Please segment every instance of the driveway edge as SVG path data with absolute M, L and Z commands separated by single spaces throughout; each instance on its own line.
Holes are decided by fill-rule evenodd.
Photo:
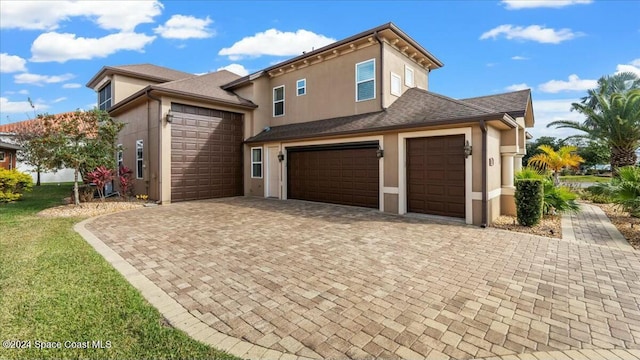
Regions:
M 302 360 L 306 358 L 269 349 L 227 335 L 212 328 L 187 311 L 186 309 L 113 250 L 87 229 L 85 225 L 104 215 L 102 215 L 84 220 L 74 225 L 74 230 L 120 273 L 124 276 L 126 280 L 138 290 L 148 302 L 158 310 L 169 322 L 174 327 L 185 332 L 189 336 L 196 340 L 241 358 L 262 359 Z

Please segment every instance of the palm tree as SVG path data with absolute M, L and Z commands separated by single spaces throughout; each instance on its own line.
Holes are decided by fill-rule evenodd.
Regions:
M 622 166 L 635 165 L 637 160 L 636 149 L 640 148 L 640 89 L 634 89 L 618 93 L 608 94 L 591 91 L 595 105 L 593 108 L 590 104 L 572 103 L 572 109 L 584 114 L 586 118 L 584 122 L 561 120 L 552 122 L 547 126 L 555 126 L 559 128 L 569 128 L 581 131 L 586 134 L 570 136 L 574 138 L 588 138 L 601 141 L 611 149 L 611 156 L 610 161 L 613 173 L 617 176 L 617 169 Z
M 557 152 L 550 145 L 541 145 L 537 148 L 543 152 L 532 156 L 529 160 L 528 165 L 543 169 L 548 169 L 553 171 L 554 182 L 555 186 L 559 185 L 559 175 L 561 170 L 566 167 L 577 167 L 585 160 L 574 152 L 577 151 L 577 147 L 573 146 L 563 146 Z
M 594 110 L 599 109 L 599 104 L 597 100 L 596 94 L 609 95 L 616 93 L 625 93 L 634 89 L 640 89 L 640 77 L 634 73 L 630 72 L 624 72 L 613 75 L 601 77 L 598 81 L 598 87 L 595 89 L 588 90 L 588 96 L 581 98 L 581 103 Z

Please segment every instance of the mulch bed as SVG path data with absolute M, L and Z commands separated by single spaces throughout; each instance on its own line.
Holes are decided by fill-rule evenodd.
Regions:
M 145 202 L 136 200 L 126 201 L 120 198 L 108 198 L 104 201 L 96 200 L 89 202 L 84 202 L 79 205 L 69 204 L 59 206 L 46 209 L 38 213 L 39 216 L 48 217 L 79 217 L 84 218 L 122 211 L 145 207 Z M 69 203 L 69 197 L 64 201 Z
M 600 207 L 611 221 L 627 240 L 636 250 L 640 250 L 640 218 L 631 217 L 629 213 L 623 211 L 614 204 L 597 204 L 593 203 L 593 205 Z
M 552 215 L 546 216 L 535 226 L 529 227 L 523 226 L 518 224 L 515 216 L 508 216 L 502 215 L 497 218 L 491 226 L 496 228 L 518 232 L 554 238 L 562 239 L 561 221 L 561 217 Z

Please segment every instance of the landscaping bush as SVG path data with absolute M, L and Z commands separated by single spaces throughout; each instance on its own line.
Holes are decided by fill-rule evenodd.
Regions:
M 99 196 L 102 201 L 104 201 L 104 195 L 105 197 L 104 191 L 105 185 L 110 182 L 114 179 L 114 171 L 104 166 L 98 166 L 94 171 L 87 173 L 87 179 L 92 183 L 96 185 Z
M 119 169 L 119 177 L 118 177 L 120 185 L 120 189 L 124 198 L 127 199 L 133 194 L 133 185 L 134 181 L 133 176 L 133 171 L 129 168 L 123 165 Z
M 539 223 L 542 216 L 544 192 L 543 191 L 543 181 L 538 179 L 520 179 L 515 182 L 515 199 L 516 203 L 517 219 L 520 224 L 524 226 L 533 226 Z
M 7 202 L 19 200 L 22 196 L 23 192 L 30 191 L 33 186 L 32 178 L 29 174 L 20 172 L 14 169 L 9 170 L 0 167 L 0 202 Z
M 78 202 L 89 202 L 93 200 L 95 192 L 95 187 L 89 184 L 83 184 L 78 186 L 79 199 L 80 201 Z M 74 192 L 72 188 L 71 193 L 71 202 L 75 204 L 75 201 Z
M 543 197 L 542 204 L 543 214 L 546 215 L 569 212 L 575 212 L 579 210 L 579 204 L 576 202 L 577 196 L 571 186 L 556 186 L 551 175 L 547 172 L 537 170 L 529 167 L 525 167 L 515 175 L 516 181 L 521 180 L 538 180 L 542 182 L 543 186 Z
M 601 183 L 586 189 L 595 196 L 603 197 L 608 199 L 619 206 L 625 211 L 630 213 L 634 217 L 640 217 L 640 168 L 633 166 L 626 166 L 618 169 L 618 177 L 613 178 L 610 183 Z

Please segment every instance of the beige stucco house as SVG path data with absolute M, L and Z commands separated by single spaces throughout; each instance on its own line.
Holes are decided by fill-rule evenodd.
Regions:
M 501 214 L 511 214 L 515 212 L 513 178 L 525 152 L 526 129 L 535 125 L 530 90 L 458 100 L 428 91 L 430 72 L 443 66 L 442 62 L 390 22 L 243 77 L 223 71 L 198 76 L 150 64 L 104 67 L 86 84 L 98 93 L 99 107 L 127 124 L 121 134 L 122 152 L 117 155 L 120 162 L 134 170 L 136 193 L 145 193 L 162 203 L 240 195 L 305 200 L 368 207 L 395 214 L 418 213 L 459 218 L 470 224 L 486 225 Z

